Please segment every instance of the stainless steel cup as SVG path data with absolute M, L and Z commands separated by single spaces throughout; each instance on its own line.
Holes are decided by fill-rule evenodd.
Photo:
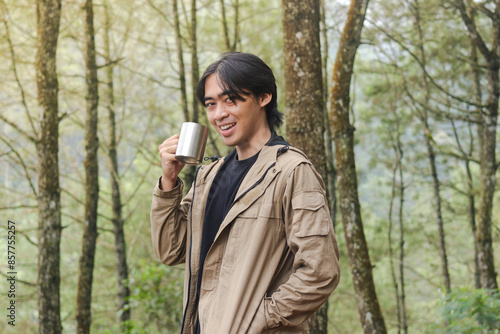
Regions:
M 200 124 L 192 122 L 186 122 L 182 124 L 180 132 L 179 140 L 175 156 L 176 160 L 189 164 L 201 164 L 205 149 L 208 133 L 208 128 Z

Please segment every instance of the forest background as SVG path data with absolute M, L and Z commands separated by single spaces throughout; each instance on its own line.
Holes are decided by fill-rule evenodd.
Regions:
M 60 283 L 56 282 L 60 290 L 60 323 L 64 332 L 74 332 L 86 323 L 92 333 L 178 333 L 182 319 L 183 266 L 169 268 L 157 262 L 151 246 L 149 213 L 153 186 L 161 173 L 157 147 L 166 138 L 179 131 L 181 122 L 192 119 L 206 124 L 204 112 L 191 91 L 201 71 L 223 51 L 242 51 L 257 54 L 272 67 L 278 81 L 279 103 L 287 124 L 279 131 L 286 139 L 291 120 L 285 95 L 287 75 L 284 26 L 288 25 L 283 8 L 294 1 L 258 0 L 100 1 L 62 1 L 57 52 L 58 101 L 60 202 Z M 481 195 L 490 190 L 489 243 L 493 260 L 488 269 L 500 267 L 500 213 L 495 175 L 497 171 L 497 120 L 489 102 L 496 93 L 496 115 L 498 111 L 498 85 L 491 91 L 491 65 L 485 54 L 495 57 L 498 84 L 499 1 L 388 0 L 369 2 L 348 91 L 348 112 L 354 131 L 355 162 L 362 223 L 378 303 L 388 332 L 443 333 L 499 333 L 500 305 L 497 282 L 488 286 L 479 266 L 477 228 L 483 224 Z M 9 277 L 9 227 L 15 222 L 16 326 L 8 325 L 9 283 L 6 277 L 0 280 L 2 318 L 0 332 L 24 333 L 41 332 L 39 302 L 44 282 L 36 272 L 40 258 L 39 209 L 41 197 L 36 178 L 41 168 L 39 140 L 44 112 L 37 101 L 37 6 L 33 0 L 0 0 L 0 177 L 1 247 L 0 274 Z M 335 124 L 326 122 L 325 139 L 329 192 L 341 256 L 342 280 L 330 298 L 325 315 L 329 333 L 362 333 L 372 313 L 362 313 L 352 262 L 345 239 L 351 225 L 342 226 L 335 181 Z M 364 1 L 324 1 L 318 3 L 323 85 L 323 118 L 332 120 L 334 104 L 329 100 L 332 76 L 343 29 L 347 26 L 349 6 Z M 96 87 L 89 89 L 89 47 L 95 42 Z M 229 153 L 213 132 L 205 156 Z M 95 200 L 97 234 L 89 236 L 89 198 Z M 487 161 L 491 161 L 488 188 L 480 182 Z M 85 278 L 91 279 L 92 300 L 85 300 Z M 95 119 L 94 153 L 88 117 Z M 81 255 L 95 252 L 90 268 Z M 91 183 L 99 184 L 99 192 L 88 192 Z M 95 250 L 84 244 L 82 240 L 95 240 Z M 94 181 L 87 175 L 93 167 L 98 177 Z M 474 35 L 483 37 L 484 49 L 474 39 Z M 97 154 L 96 165 L 89 164 L 91 153 Z M 183 176 L 189 180 L 193 169 L 186 168 Z M 85 301 L 91 310 L 92 317 L 85 313 Z M 87 19 L 93 13 L 92 31 Z M 58 251 L 47 254 L 57 259 Z M 99 103 L 89 109 L 89 101 Z

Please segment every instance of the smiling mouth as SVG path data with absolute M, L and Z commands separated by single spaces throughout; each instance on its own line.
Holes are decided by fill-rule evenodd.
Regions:
M 232 124 L 228 124 L 220 126 L 220 129 L 224 131 L 225 131 L 232 128 L 237 124 L 235 123 L 230 123 Z

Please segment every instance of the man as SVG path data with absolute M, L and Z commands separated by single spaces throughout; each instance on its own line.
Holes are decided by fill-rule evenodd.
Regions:
M 197 96 L 206 109 L 208 119 L 226 145 L 236 147 L 229 155 L 221 159 L 215 156 L 213 163 L 198 168 L 193 185 L 186 197 L 182 199 L 183 184 L 178 176 L 184 165 L 174 158 L 179 136 L 174 134 L 159 146 L 162 168 L 162 176 L 154 191 L 151 214 L 152 238 L 155 253 L 162 262 L 168 265 L 186 264 L 185 276 L 183 333 L 221 334 L 228 333 L 307 333 L 307 319 L 323 304 L 337 285 L 340 275 L 338 259 L 339 255 L 327 206 L 323 181 L 304 154 L 291 146 L 274 131 L 282 122 L 282 114 L 278 111 L 275 78 L 270 68 L 257 56 L 244 53 L 227 53 L 207 68 L 197 87 Z

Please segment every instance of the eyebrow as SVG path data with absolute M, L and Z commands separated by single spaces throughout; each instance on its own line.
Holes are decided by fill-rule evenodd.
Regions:
M 227 95 L 228 96 L 232 95 L 230 91 L 223 91 L 222 93 L 218 94 L 218 96 L 216 97 L 220 98 Z M 207 97 L 204 97 L 203 102 L 205 102 L 209 100 L 214 100 L 214 98 L 209 96 L 205 96 Z

